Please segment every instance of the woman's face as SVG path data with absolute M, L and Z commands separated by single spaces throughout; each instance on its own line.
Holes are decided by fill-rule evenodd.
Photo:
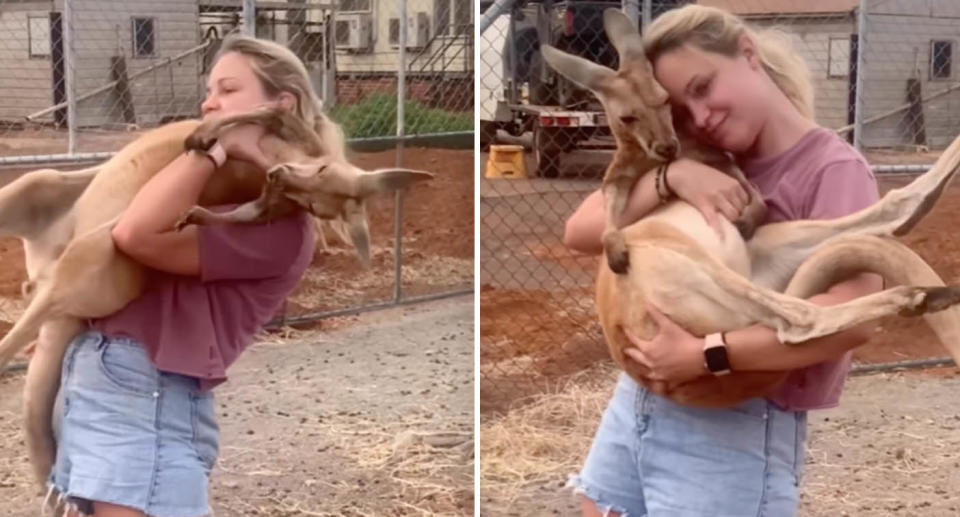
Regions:
M 213 67 L 208 80 L 207 95 L 201 106 L 202 119 L 217 118 L 249 111 L 259 106 L 272 104 L 272 100 L 267 97 L 259 80 L 251 67 L 247 57 L 237 52 L 227 52 L 220 57 Z
M 755 143 L 765 122 L 763 115 L 767 96 L 763 72 L 750 41 L 743 37 L 740 54 L 732 57 L 701 50 L 691 45 L 686 45 L 660 55 L 654 64 L 654 72 L 657 79 L 669 94 L 671 103 L 676 107 L 685 110 L 694 135 L 705 142 L 735 154 L 747 152 Z

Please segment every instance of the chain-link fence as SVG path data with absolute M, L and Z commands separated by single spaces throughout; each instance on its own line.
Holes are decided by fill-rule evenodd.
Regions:
M 565 220 L 588 194 L 597 189 L 614 145 L 599 101 L 546 67 L 538 46 L 545 43 L 613 68 L 618 60 L 603 31 L 602 10 L 612 7 L 623 8 L 641 28 L 665 11 L 689 3 L 712 5 L 739 14 L 756 26 L 782 29 L 808 65 L 815 94 L 815 119 L 821 126 L 835 129 L 865 154 L 880 179 L 881 192 L 910 180 L 884 173 L 924 171 L 960 131 L 960 76 L 954 73 L 960 3 L 944 0 L 845 0 L 821 1 L 777 0 L 662 0 L 548 1 L 503 0 L 487 5 L 478 24 L 478 111 L 485 169 L 477 183 L 480 191 L 481 405 L 492 409 L 608 356 L 593 306 L 593 283 L 598 258 L 573 254 L 561 244 Z M 942 348 L 921 322 L 885 320 L 871 344 L 857 352 L 859 361 L 882 362 L 943 356 Z M 948 282 L 960 280 L 947 208 L 940 208 L 906 239 Z M 940 207 L 951 207 L 952 197 L 960 194 L 950 189 Z
M 324 237 L 311 268 L 286 305 L 282 319 L 287 323 L 470 292 L 473 284 L 473 13 L 469 0 L 299 0 L 281 1 L 223 0 L 73 0 L 39 1 L 0 0 L 0 185 L 28 171 L 50 165 L 65 169 L 103 160 L 147 130 L 174 120 L 199 117 L 208 75 L 223 38 L 232 32 L 252 33 L 288 46 L 303 60 L 315 89 L 331 117 L 342 125 L 347 136 L 351 161 L 364 168 L 402 166 L 435 172 L 435 179 L 396 196 L 374 199 L 367 206 L 372 238 L 372 268 L 364 271 L 347 239 L 335 226 L 317 225 Z M 1 260 L 9 275 L 9 290 L 0 284 L 7 321 L 18 312 L 19 283 L 24 275 L 18 243 L 3 241 Z

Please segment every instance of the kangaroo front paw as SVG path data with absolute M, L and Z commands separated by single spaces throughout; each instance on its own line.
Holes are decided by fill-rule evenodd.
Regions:
M 191 224 L 198 224 L 202 222 L 201 214 L 206 211 L 199 207 L 195 206 L 187 211 L 174 225 L 174 231 L 179 232 L 183 230 L 187 226 Z
M 744 240 L 749 240 L 753 235 L 756 230 L 762 223 L 766 213 L 766 207 L 758 196 L 752 196 L 752 201 L 745 207 L 740 216 L 734 223 L 734 225 Z
M 608 265 L 613 272 L 617 274 L 625 274 L 629 267 L 629 256 L 624 236 L 622 232 L 618 231 L 607 231 L 603 237 L 603 241 L 604 251 L 607 259 Z
M 201 126 L 187 137 L 184 144 L 186 150 L 208 151 L 217 140 L 214 134 L 205 130 L 203 126 Z

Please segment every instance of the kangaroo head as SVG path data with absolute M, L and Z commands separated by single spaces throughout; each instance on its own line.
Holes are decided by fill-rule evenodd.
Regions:
M 635 149 L 658 161 L 671 161 L 679 150 L 679 143 L 672 123 L 671 112 L 667 93 L 654 78 L 653 70 L 643 51 L 642 40 L 635 24 L 618 9 L 611 8 L 604 11 L 604 27 L 610 41 L 617 50 L 619 57 L 619 70 L 613 70 L 580 57 L 565 53 L 547 45 L 540 46 L 545 61 L 558 72 L 575 83 L 593 92 L 604 106 L 610 127 L 620 150 Z
M 353 244 L 365 266 L 369 266 L 369 233 L 366 217 L 364 200 L 373 194 L 396 191 L 417 182 L 434 178 L 432 173 L 402 168 L 390 168 L 366 171 L 345 161 L 329 157 L 324 157 L 301 163 L 288 163 L 275 166 L 268 174 L 268 181 L 280 181 L 283 185 L 284 196 L 320 218 L 332 219 L 339 218 L 346 222 Z

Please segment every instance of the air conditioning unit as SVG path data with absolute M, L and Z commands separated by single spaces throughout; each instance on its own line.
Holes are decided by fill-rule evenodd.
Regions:
M 335 18 L 335 32 L 336 48 L 360 52 L 372 49 L 372 16 L 368 13 L 347 13 L 345 14 L 337 14 Z
M 407 16 L 407 49 L 416 49 L 425 47 L 429 43 L 430 29 L 430 20 L 429 15 L 425 12 L 416 12 Z M 389 18 L 389 44 L 394 48 L 399 47 L 399 18 Z

